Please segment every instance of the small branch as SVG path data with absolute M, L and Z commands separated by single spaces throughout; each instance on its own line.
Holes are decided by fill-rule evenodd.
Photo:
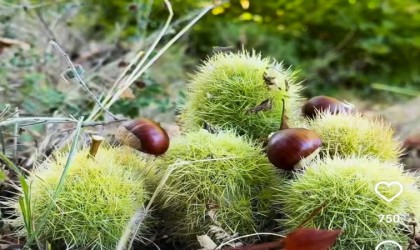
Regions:
M 156 39 L 151 46 L 146 52 L 144 56 L 142 57 L 141 61 L 137 63 L 134 69 L 131 74 L 127 78 L 125 83 L 121 84 L 119 90 L 117 90 L 116 94 L 112 97 L 110 103 L 113 104 L 128 87 L 145 71 L 141 71 L 142 67 L 153 51 L 164 35 L 168 29 L 169 27 L 174 14 L 173 11 L 171 3 L 167 0 L 163 0 L 169 12 L 169 15 L 166 21 L 164 26 Z M 140 70 L 140 74 L 138 73 Z
M 121 119 L 119 120 L 108 121 L 96 122 L 86 122 L 82 124 L 82 128 L 87 127 L 101 126 L 105 126 L 117 123 L 123 122 L 129 120 L 127 119 Z M 61 132 L 65 133 L 71 131 L 75 129 L 77 127 L 72 127 L 74 128 L 65 129 L 67 130 L 62 130 Z
M 35 124 L 40 123 L 46 122 L 57 123 L 61 123 L 70 122 L 77 123 L 77 120 L 69 118 L 61 117 L 53 118 L 55 117 L 21 117 L 17 118 L 11 118 L 4 121 L 0 122 L 0 127 L 5 126 L 16 124 L 19 124 L 23 122 L 31 122 Z M 20 126 L 27 126 L 24 124 Z
M 78 121 L 74 119 L 70 118 L 62 117 L 53 118 L 55 117 L 20 117 L 18 118 L 11 118 L 2 122 L 0 122 L 0 127 L 5 126 L 16 124 L 19 124 L 25 122 L 29 122 L 31 123 L 21 124 L 20 127 L 25 127 L 38 124 L 45 123 L 77 123 Z M 109 121 L 89 122 L 84 122 L 81 127 L 88 127 L 104 125 L 104 126 L 116 123 L 127 121 L 129 119 L 118 119 Z
M 63 50 L 57 42 L 53 40 L 50 40 L 50 42 L 59 52 L 66 60 L 69 66 L 75 75 L 75 76 L 79 82 L 88 93 L 103 110 L 112 117 L 116 120 L 118 119 L 103 105 L 102 104 L 91 91 L 81 77 L 77 71 L 75 66 L 72 62 L 70 58 L 67 53 Z
M 45 30 L 48 34 L 50 40 L 58 41 L 54 33 L 50 28 L 44 19 L 40 12 L 40 10 L 35 10 L 35 13 L 38 19 L 44 28 Z M 26 12 L 28 12 L 28 9 L 25 9 Z
M 183 35 L 197 22 L 209 11 L 220 4 L 224 3 L 226 1 L 219 1 L 221 2 L 212 5 L 205 8 L 192 20 L 179 32 L 166 44 L 142 67 L 138 67 L 139 64 L 137 64 L 135 69 L 128 77 L 125 83 L 120 85 L 118 90 L 114 94 L 111 98 L 110 93 L 108 95 L 109 99 L 104 102 L 106 107 L 110 108 L 109 107 L 115 103 L 123 92 L 137 79 L 147 70 L 151 67 L 156 60 L 170 47 Z M 95 110 L 88 119 L 92 119 L 96 116 L 97 110 Z M 165 24 L 161 34 L 164 34 L 168 28 Z M 149 58 L 146 56 L 144 56 L 143 61 L 147 60 Z M 172 19 L 171 14 L 168 18 L 167 22 L 170 22 L 169 18 Z M 159 35 L 156 44 L 160 41 Z M 171 4 L 165 0 L 165 4 Z
M 127 121 L 129 119 L 119 119 L 115 120 L 109 121 L 91 122 L 86 122 L 82 124 L 82 127 L 90 127 L 103 125 L 104 126 L 113 124 Z
M 13 151 L 14 149 L 13 155 L 14 163 L 17 164 L 18 158 L 18 141 L 19 131 L 20 127 L 18 123 L 16 123 L 14 129 L 14 137 L 13 135 L 14 140 L 14 144 Z M 15 108 L 15 113 L 14 118 L 18 118 L 19 116 L 19 109 L 17 108 Z

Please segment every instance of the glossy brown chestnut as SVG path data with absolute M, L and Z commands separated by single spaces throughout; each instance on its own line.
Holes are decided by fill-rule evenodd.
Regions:
M 310 99 L 306 102 L 302 108 L 302 111 L 303 115 L 309 118 L 313 118 L 317 115 L 317 111 L 322 112 L 328 111 L 332 114 L 343 113 L 351 113 L 355 111 L 354 105 L 353 105 L 349 103 L 343 102 L 335 98 L 326 96 L 317 96 Z
M 151 120 L 142 118 L 140 119 L 133 120 L 123 124 L 118 128 L 115 137 L 122 143 L 145 153 L 156 155 L 160 155 L 166 152 L 169 147 L 170 141 L 169 137 L 166 131 L 157 123 Z
M 280 130 L 272 135 L 269 139 L 266 148 L 266 152 L 269 160 L 272 164 L 278 168 L 289 171 L 294 170 L 295 165 L 300 162 L 301 159 L 306 157 L 310 155 L 316 151 L 321 145 L 321 140 L 319 136 L 314 132 L 310 130 L 302 128 L 290 128 L 288 129 Z

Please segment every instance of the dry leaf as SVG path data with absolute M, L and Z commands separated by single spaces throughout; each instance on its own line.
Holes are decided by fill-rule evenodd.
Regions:
M 1 37 L 0 38 L 0 49 L 6 47 L 15 46 L 19 46 L 21 49 L 26 50 L 30 49 L 30 45 L 28 43 L 18 40 L 9 38 Z
M 132 90 L 129 88 L 127 88 L 120 96 L 121 99 L 134 99 L 135 97 L 135 95 L 134 95 Z
M 335 243 L 337 239 L 341 232 L 341 230 L 326 230 L 310 229 L 302 228 L 294 231 L 288 234 L 284 240 L 284 249 L 287 250 L 327 250 L 331 248 Z
M 310 229 L 302 228 L 294 231 L 286 236 L 286 238 L 281 240 L 259 244 L 251 245 L 240 247 L 233 248 L 232 250 L 293 250 L 327 250 L 331 248 L 335 243 L 337 238 L 341 232 L 341 230 L 326 230 Z

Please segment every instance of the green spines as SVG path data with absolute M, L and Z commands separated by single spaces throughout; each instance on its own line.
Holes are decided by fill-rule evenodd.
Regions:
M 144 188 L 144 178 L 140 173 L 140 168 L 145 168 L 145 163 L 139 158 L 131 157 L 137 153 L 127 148 L 102 148 L 94 159 L 88 157 L 88 150 L 83 150 L 77 154 L 70 168 L 62 189 L 57 197 L 44 225 L 39 231 L 38 237 L 44 242 L 63 244 L 79 249 L 85 247 L 92 249 L 114 249 L 130 219 L 137 209 L 143 206 L 148 195 Z M 43 216 L 50 204 L 63 170 L 67 156 L 63 154 L 58 156 L 56 161 L 38 166 L 27 179 L 31 184 L 31 204 L 33 212 L 35 227 L 42 221 Z M 23 236 L 27 233 L 23 228 L 23 219 L 21 214 L 17 211 L 17 218 L 10 221 L 11 224 L 20 228 L 19 235 Z M 135 160 L 127 164 L 127 159 Z M 15 202 L 10 205 L 17 207 Z
M 298 93 L 301 88 L 290 69 L 286 69 L 280 64 L 267 58 L 263 58 L 254 52 L 250 53 L 244 51 L 239 53 L 217 53 L 200 66 L 198 72 L 193 76 L 188 88 L 185 105 L 181 109 L 181 122 L 185 129 L 191 129 L 207 125 L 224 129 L 234 129 L 238 134 L 248 136 L 253 139 L 266 139 L 271 132 L 278 130 L 282 121 L 283 107 L 284 102 L 286 115 L 291 119 L 290 124 L 297 117 L 299 97 Z
M 268 161 L 253 144 L 231 132 L 221 132 L 217 134 L 211 134 L 205 130 L 191 132 L 172 141 L 171 146 L 167 153 L 155 163 L 165 169 L 169 166 L 175 167 L 161 193 L 159 208 L 163 208 L 162 213 L 164 215 L 167 229 L 172 236 L 178 236 L 186 240 L 190 239 L 195 240 L 195 235 L 210 234 L 212 226 L 220 227 L 228 233 L 232 235 L 236 233 L 240 235 L 256 232 L 263 229 L 263 225 L 270 220 L 273 193 L 274 187 L 280 184 L 282 180 Z
M 355 155 L 360 155 L 373 156 L 382 160 L 393 161 L 397 161 L 401 151 L 401 144 L 393 138 L 394 134 L 394 130 L 390 126 L 379 120 L 373 120 L 363 116 L 359 113 L 355 114 L 344 114 L 342 113 L 333 115 L 326 112 L 318 114 L 314 119 L 308 120 L 309 128 L 315 132 L 321 137 L 323 144 L 324 152 L 332 156 L 336 154 L 345 157 Z
M 379 242 L 392 239 L 402 245 L 406 244 L 408 237 L 404 231 L 408 226 L 403 222 L 410 213 L 419 214 L 420 210 L 419 191 L 416 186 L 416 179 L 403 173 L 402 166 L 382 162 L 375 158 L 361 157 L 337 158 L 318 159 L 305 166 L 305 171 L 296 173 L 296 178 L 279 190 L 278 197 L 282 212 L 286 217 L 279 222 L 288 229 L 293 229 L 305 222 L 303 226 L 324 229 L 339 229 L 344 230 L 334 249 L 374 249 Z M 400 182 L 403 187 L 403 192 L 391 202 L 387 202 L 375 193 L 375 185 L 380 182 Z M 391 197 L 400 191 L 386 186 L 379 186 L 379 191 L 387 197 Z M 381 221 L 381 215 L 400 215 L 400 223 Z

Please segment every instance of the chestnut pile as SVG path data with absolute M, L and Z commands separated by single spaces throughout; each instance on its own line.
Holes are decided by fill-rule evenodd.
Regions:
M 179 106 L 179 123 L 182 133 L 173 137 L 157 122 L 144 118 L 132 120 L 121 125 L 115 133 L 116 139 L 127 146 L 120 147 L 107 146 L 106 150 L 99 151 L 96 159 L 78 156 L 77 167 L 71 167 L 70 172 L 79 187 L 78 200 L 72 203 L 63 197 L 55 202 L 57 207 L 55 215 L 71 213 L 78 214 L 77 209 L 85 208 L 100 213 L 101 208 L 84 199 L 99 191 L 119 210 L 107 209 L 108 220 L 97 221 L 95 213 L 79 212 L 90 216 L 81 220 L 66 220 L 67 225 L 46 227 L 42 239 L 49 242 L 65 241 L 80 249 L 91 244 L 96 249 L 115 249 L 129 214 L 135 209 L 127 205 L 127 199 L 133 199 L 137 205 L 146 205 L 154 192 L 153 211 L 146 215 L 147 227 L 157 242 L 165 241 L 181 243 L 176 249 L 196 249 L 200 247 L 197 238 L 204 235 L 216 245 L 240 236 L 270 231 L 285 234 L 301 226 L 323 229 L 343 229 L 334 250 L 374 249 L 378 242 L 391 239 L 407 246 L 409 226 L 402 221 L 393 223 L 379 223 L 378 214 L 420 215 L 420 192 L 417 188 L 415 178 L 405 172 L 397 160 L 402 152 L 401 143 L 394 139 L 394 130 L 382 121 L 369 119 L 355 109 L 354 105 L 328 96 L 316 96 L 304 102 L 300 96 L 301 83 L 296 81 L 295 73 L 274 60 L 253 52 L 237 52 L 217 53 L 202 64 L 189 83 L 184 103 Z M 398 181 L 405 189 L 390 205 L 375 194 L 374 185 L 382 181 Z M 49 184 L 58 182 L 59 171 L 54 171 L 54 179 L 46 166 L 31 174 L 30 181 L 49 180 Z M 105 174 L 100 190 L 94 189 L 85 172 L 93 168 L 99 176 Z M 133 173 L 141 184 L 141 190 L 122 184 L 134 182 L 123 173 Z M 11 224 L 23 227 L 23 220 L 16 201 L 9 206 L 17 208 L 16 218 Z M 39 199 L 34 214 L 42 214 L 50 199 Z M 254 243 L 260 239 L 256 237 L 247 237 L 231 243 Z M 49 186 L 34 194 L 38 198 L 51 191 Z M 52 164 L 57 169 L 62 169 L 64 157 Z M 96 167 L 98 163 L 108 166 L 103 174 Z M 95 240 L 97 235 L 107 235 L 107 240 L 102 242 Z M 63 189 L 70 193 L 74 181 Z M 113 167 L 120 170 L 111 179 Z M 141 237 L 147 237 L 146 230 L 140 230 Z M 112 228 L 112 234 L 101 229 Z M 56 223 L 55 216 L 48 224 Z M 86 228 L 95 228 L 95 232 Z

